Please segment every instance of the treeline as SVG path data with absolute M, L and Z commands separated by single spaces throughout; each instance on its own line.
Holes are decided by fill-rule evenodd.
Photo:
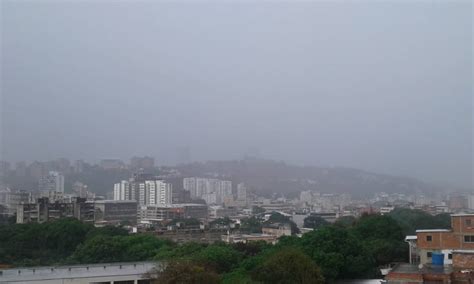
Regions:
M 318 229 L 302 236 L 282 237 L 276 246 L 264 243 L 234 244 L 216 243 L 209 245 L 190 243 L 181 245 L 146 234 L 129 235 L 125 229 L 111 227 L 97 228 L 73 219 L 65 219 L 42 224 L 13 224 L 0 226 L 0 264 L 22 266 L 154 260 L 169 263 L 168 268 L 161 275 L 160 283 L 185 282 L 199 281 L 209 283 L 286 283 L 296 283 L 317 283 L 323 280 L 369 278 L 378 276 L 378 266 L 397 261 L 407 261 L 408 253 L 404 237 L 421 220 L 428 222 L 435 228 L 446 227 L 449 216 L 442 215 L 434 217 L 415 210 L 397 210 L 388 215 L 365 215 L 358 219 L 352 218 L 343 218 L 334 224 L 314 222 L 318 225 Z

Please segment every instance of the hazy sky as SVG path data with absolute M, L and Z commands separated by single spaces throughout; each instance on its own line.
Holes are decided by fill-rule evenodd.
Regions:
M 177 162 L 176 148 L 189 146 L 193 160 L 240 158 L 250 147 L 259 148 L 263 157 L 310 165 L 344 166 L 469 186 L 472 180 L 473 117 L 472 84 L 472 1 L 279 1 L 26 1 L 0 0 L 2 5 L 2 79 L 2 157 L 8 160 L 42 160 L 65 157 L 95 161 L 104 158 L 120 158 L 148 154 L 156 157 L 158 165 Z

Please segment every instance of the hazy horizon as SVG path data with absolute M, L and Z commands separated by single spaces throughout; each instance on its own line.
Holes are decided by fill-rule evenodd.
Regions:
M 126 161 L 133 156 L 154 156 L 157 164 L 176 164 L 189 148 L 189 159 L 198 161 L 240 159 L 247 153 L 299 165 L 350 167 L 378 173 L 412 177 L 431 182 L 446 182 L 458 186 L 473 188 L 472 1 L 408 2 L 203 2 L 199 1 L 159 2 L 14 1 L 3 0 L 1 10 L 1 142 L 0 160 L 50 160 L 62 157 L 92 161 L 108 158 L 119 158 Z

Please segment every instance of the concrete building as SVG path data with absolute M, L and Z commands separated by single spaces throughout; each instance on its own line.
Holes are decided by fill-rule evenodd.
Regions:
M 86 264 L 66 266 L 36 267 L 0 269 L 0 283 L 9 284 L 63 284 L 65 283 L 72 284 L 149 284 L 150 280 L 147 275 L 153 276 L 156 272 L 161 270 L 160 264 L 152 262 L 137 262 L 133 263 L 116 263 L 94 264 Z
M 470 194 L 469 196 L 468 194 L 468 207 L 470 210 L 474 210 L 474 194 Z
M 263 241 L 268 243 L 275 244 L 277 243 L 277 238 L 275 235 L 263 234 L 232 234 L 228 235 L 222 235 L 222 236 L 221 240 L 227 243 L 246 243 L 259 241 Z
M 208 215 L 208 209 L 207 205 L 203 204 L 195 204 L 190 203 L 186 204 L 172 204 L 163 206 L 157 205 L 148 205 L 140 206 L 138 212 L 138 218 L 140 223 L 154 223 L 168 221 L 174 219 L 196 218 L 197 219 L 207 219 Z
M 216 179 L 206 178 L 190 177 L 192 178 L 183 178 L 183 186 L 184 190 L 189 191 L 192 198 L 197 199 L 204 199 L 207 204 L 223 204 L 226 198 L 233 197 L 232 192 L 232 182 L 230 181 Z
M 448 205 L 449 209 L 453 211 L 451 212 L 457 212 L 460 210 L 467 209 L 468 207 L 468 198 L 466 198 L 466 195 L 459 193 L 451 193 L 449 196 Z
M 64 176 L 60 173 L 56 171 L 50 171 L 49 173 L 41 178 L 39 182 L 39 190 L 45 192 L 57 192 L 64 193 Z
M 17 212 L 17 207 L 22 203 L 26 203 L 32 200 L 32 193 L 25 191 L 19 191 L 8 188 L 4 188 L 0 190 L 0 205 L 4 206 L 6 210 L 5 214 L 9 216 L 14 216 Z
M 282 236 L 292 236 L 291 225 L 287 223 L 276 223 L 274 224 L 268 224 L 263 226 L 262 229 L 262 233 L 268 235 L 276 236 L 278 238 Z
M 95 193 L 91 192 L 88 190 L 88 186 L 80 182 L 75 182 L 72 187 L 73 192 L 76 196 L 81 198 L 85 198 L 89 200 L 94 200 L 95 196 Z
M 129 200 L 99 200 L 94 202 L 95 216 L 95 224 L 100 225 L 132 224 L 137 224 L 137 202 Z
M 151 181 L 145 181 L 145 188 L 146 200 L 145 204 L 155 205 L 167 205 L 172 203 L 172 185 L 161 180 L 155 180 Z
M 119 183 L 114 184 L 114 193 L 113 200 L 137 200 L 139 205 L 163 205 L 172 204 L 173 196 L 173 191 L 172 184 L 161 180 L 151 179 L 154 177 L 149 177 L 145 180 L 136 177 L 126 181 L 124 180 Z
M 17 206 L 17 223 L 21 224 L 24 223 L 32 223 L 30 222 L 41 223 L 51 221 L 63 218 L 75 218 L 84 222 L 90 223 L 94 223 L 94 204 L 91 202 L 86 202 L 86 200 L 81 198 L 76 198 L 71 202 L 50 202 L 48 198 L 40 198 L 34 203 L 23 203 Z
M 217 206 L 210 206 L 209 209 L 209 217 L 212 219 L 222 218 L 225 217 L 231 217 L 236 216 L 238 215 L 237 208 L 235 207 L 227 207 L 219 206 L 215 205 Z
M 239 183 L 237 186 L 237 200 L 240 201 L 247 201 L 247 192 L 248 190 L 245 184 L 243 183 Z

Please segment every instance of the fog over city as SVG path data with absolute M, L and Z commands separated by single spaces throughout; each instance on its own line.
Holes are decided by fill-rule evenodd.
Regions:
M 321 1 L 274 2 L 262 1 L 115 1 L 1 1 L 1 160 L 18 161 L 48 160 L 63 157 L 96 161 L 106 158 L 128 159 L 135 155 L 152 155 L 159 165 L 180 163 L 180 151 L 188 149 L 192 161 L 240 159 L 247 154 L 303 165 L 343 166 L 472 188 L 473 131 L 472 68 L 472 1 L 369 1 L 365 2 Z

